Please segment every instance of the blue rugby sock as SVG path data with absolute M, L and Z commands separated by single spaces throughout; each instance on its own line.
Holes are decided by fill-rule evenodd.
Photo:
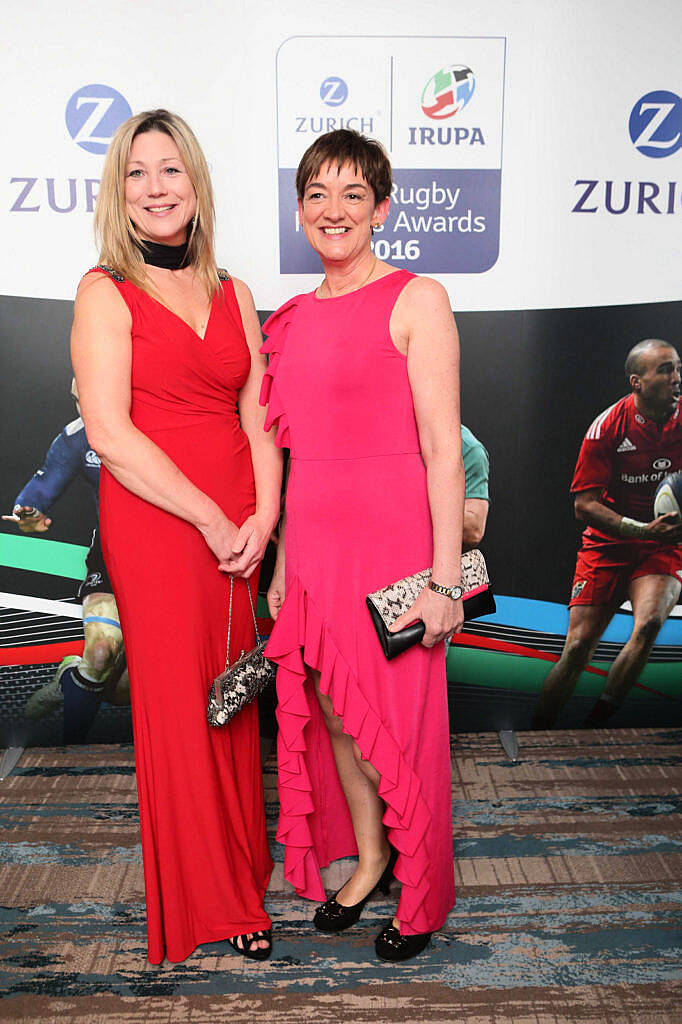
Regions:
M 102 699 L 103 687 L 92 688 L 92 684 L 85 681 L 80 677 L 76 665 L 67 669 L 63 674 L 60 681 L 64 696 L 63 722 L 64 740 L 65 745 L 84 742 L 88 732 L 95 718 Z

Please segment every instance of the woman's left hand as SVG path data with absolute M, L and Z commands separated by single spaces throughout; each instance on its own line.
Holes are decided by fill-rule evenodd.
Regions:
M 247 518 L 239 530 L 232 547 L 232 555 L 226 560 L 219 564 L 219 569 L 235 576 L 248 578 L 262 561 L 268 541 L 271 536 L 275 524 L 271 516 L 267 516 L 263 513 L 255 513 Z
M 421 642 L 423 646 L 430 648 L 461 630 L 464 620 L 462 600 L 454 601 L 450 598 L 435 592 L 426 587 L 421 592 L 412 606 L 389 627 L 389 632 L 394 633 L 419 619 L 425 623 L 425 634 Z

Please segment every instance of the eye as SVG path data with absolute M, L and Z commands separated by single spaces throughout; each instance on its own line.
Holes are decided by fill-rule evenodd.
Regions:
M 127 176 L 131 178 L 138 178 L 142 176 L 142 172 L 138 167 L 137 169 L 133 169 L 129 171 Z
M 170 166 L 166 168 L 166 173 L 170 173 L 168 174 L 174 175 L 182 173 L 180 168 Z
M 323 196 L 321 192 L 309 192 L 306 197 L 309 200 L 320 200 Z

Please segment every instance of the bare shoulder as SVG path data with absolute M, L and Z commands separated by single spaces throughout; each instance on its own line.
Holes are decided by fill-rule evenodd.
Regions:
M 74 309 L 75 316 L 79 318 L 86 318 L 90 316 L 96 316 L 120 322 L 127 322 L 131 320 L 130 313 L 124 300 L 114 283 L 107 274 L 90 271 L 81 279 L 77 290 Z
M 233 277 L 231 280 L 234 286 L 235 295 L 240 311 L 245 328 L 253 328 L 253 324 L 258 324 L 260 330 L 255 304 L 251 290 L 242 280 Z
M 407 353 L 413 341 L 421 339 L 432 347 L 434 338 L 442 338 L 444 343 L 451 338 L 457 339 L 457 333 L 448 292 L 440 283 L 430 277 L 416 276 L 401 291 L 392 314 L 390 324 L 390 332 L 395 345 L 403 354 Z
M 415 276 L 405 287 L 401 293 L 400 298 L 408 308 L 424 312 L 428 310 L 441 309 L 445 308 L 451 312 L 450 296 L 444 286 L 434 279 L 426 276 Z
M 235 277 L 231 276 L 230 280 L 232 281 L 237 299 L 241 307 L 242 302 L 253 304 L 253 298 L 251 290 L 245 282 Z

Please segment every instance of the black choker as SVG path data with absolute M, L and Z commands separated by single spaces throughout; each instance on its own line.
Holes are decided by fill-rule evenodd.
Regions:
M 145 264 L 172 270 L 180 269 L 187 265 L 188 249 L 188 242 L 175 246 L 165 245 L 148 240 L 144 240 L 138 244 Z

